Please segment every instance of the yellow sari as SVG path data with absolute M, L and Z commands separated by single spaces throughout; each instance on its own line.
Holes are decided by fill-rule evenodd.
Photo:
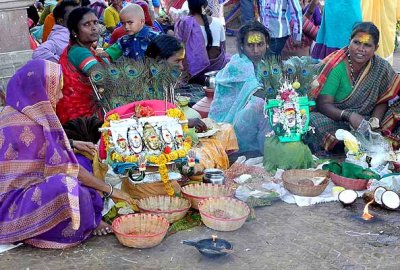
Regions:
M 393 55 L 395 43 L 396 29 L 396 24 L 399 19 L 400 21 L 400 0 L 361 0 L 362 11 L 363 21 L 371 21 L 376 25 L 380 32 L 380 38 L 379 47 L 376 53 L 383 58 L 393 65 Z

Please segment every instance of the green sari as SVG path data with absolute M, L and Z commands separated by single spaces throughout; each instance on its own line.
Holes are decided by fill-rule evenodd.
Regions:
M 339 109 L 358 113 L 368 120 L 371 116 L 376 105 L 384 103 L 388 103 L 389 107 L 381 122 L 381 128 L 387 134 L 389 134 L 394 144 L 398 144 L 398 138 L 399 130 L 397 127 L 397 123 L 400 118 L 400 101 L 390 105 L 389 101 L 396 97 L 400 86 L 400 77 L 395 72 L 388 62 L 378 56 L 374 56 L 369 63 L 349 96 L 343 100 L 333 103 Z M 337 129 L 351 130 L 349 123 L 341 121 L 336 121 L 319 112 L 311 112 L 310 117 L 310 126 L 315 127 L 315 133 L 311 135 L 310 141 L 314 150 L 324 150 L 328 151 L 332 150 L 338 141 L 334 135 Z M 334 53 L 326 62 L 326 66 L 317 81 L 324 83 L 332 70 L 336 66 L 345 59 L 347 48 Z M 319 91 L 324 85 L 319 85 Z M 318 95 L 320 92 L 313 92 Z

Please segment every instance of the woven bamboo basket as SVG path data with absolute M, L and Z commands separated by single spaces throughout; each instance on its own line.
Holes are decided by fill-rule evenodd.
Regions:
M 212 184 L 201 183 L 195 184 L 188 185 L 182 188 L 182 193 L 184 197 L 190 201 L 193 208 L 198 210 L 198 203 L 203 200 L 212 197 L 232 197 L 234 193 L 232 189 L 224 185 L 218 185 Z
M 203 223 L 208 227 L 215 230 L 222 231 L 233 231 L 239 229 L 245 222 L 250 212 L 249 207 L 244 203 L 236 199 L 230 198 L 220 197 L 222 198 L 211 198 L 203 200 L 199 203 L 199 209 Z
M 114 220 L 112 224 L 112 228 L 117 238 L 122 245 L 130 247 L 139 248 L 150 248 L 155 246 L 161 243 L 166 234 L 169 227 L 169 223 L 166 218 L 159 216 L 151 214 L 132 214 L 128 215 L 121 216 Z
M 329 183 L 329 172 L 324 170 L 318 170 L 314 171 L 293 169 L 295 170 L 287 170 L 282 174 L 283 184 L 286 189 L 293 194 L 299 196 L 314 197 L 320 195 L 326 188 Z M 303 184 L 299 181 L 313 178 L 314 177 L 324 177 L 325 179 L 318 185 L 307 185 Z
M 330 175 L 332 181 L 335 185 L 343 187 L 347 189 L 358 190 L 363 190 L 367 189 L 368 180 L 364 179 L 357 179 L 349 178 L 342 176 L 336 174 L 331 172 Z
M 142 199 L 138 201 L 138 206 L 141 212 L 150 213 L 165 217 L 170 223 L 172 223 L 184 217 L 191 206 L 190 202 L 184 198 L 165 196 L 153 196 L 155 197 L 150 197 Z

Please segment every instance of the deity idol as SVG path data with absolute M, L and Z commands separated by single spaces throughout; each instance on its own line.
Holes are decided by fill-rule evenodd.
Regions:
M 150 153 L 155 154 L 159 154 L 161 149 L 161 142 L 159 136 L 156 131 L 155 129 L 150 123 L 146 122 L 143 127 L 143 136 L 145 145 L 148 149 Z
M 142 152 L 143 150 L 143 142 L 142 137 L 138 130 L 134 127 L 130 127 L 129 129 L 128 127 L 127 135 L 129 147 L 131 154 L 138 154 Z

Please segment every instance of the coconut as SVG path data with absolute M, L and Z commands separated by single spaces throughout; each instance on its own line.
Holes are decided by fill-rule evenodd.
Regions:
M 386 190 L 387 192 L 386 188 L 382 187 L 377 187 L 374 191 L 374 196 L 373 198 L 376 203 L 380 205 L 382 205 L 382 201 L 381 200 L 382 195 Z
M 381 198 L 382 205 L 391 210 L 395 210 L 395 209 L 399 208 L 400 204 L 400 198 L 398 194 L 393 191 L 388 190 L 384 192 L 383 191 Z
M 349 205 L 355 202 L 357 198 L 358 194 L 353 190 L 347 189 L 348 190 L 341 191 L 338 196 L 339 201 L 344 205 Z

